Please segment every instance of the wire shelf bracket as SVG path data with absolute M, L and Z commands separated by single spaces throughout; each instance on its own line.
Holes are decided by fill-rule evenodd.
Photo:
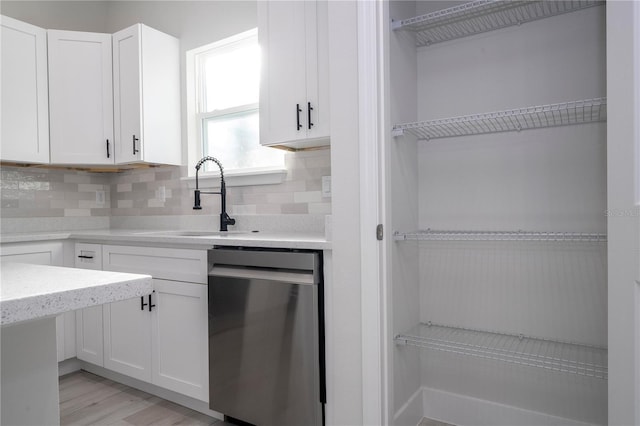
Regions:
M 408 30 L 416 33 L 416 45 L 420 47 L 495 30 L 587 8 L 603 5 L 605 1 L 586 0 L 558 1 L 538 0 L 534 1 L 524 0 L 477 0 L 471 2 L 403 20 L 391 22 L 392 30 Z
M 529 241 L 552 242 L 607 242 L 607 234 L 593 233 L 558 232 L 514 231 L 481 231 L 459 230 L 440 230 L 426 229 L 407 233 L 395 232 L 393 236 L 395 241 Z
M 606 98 L 595 98 L 591 99 L 574 101 L 493 112 L 394 125 L 392 129 L 392 136 L 399 136 L 407 132 L 415 136 L 420 140 L 429 140 L 439 138 L 466 136 L 493 133 L 508 132 L 606 121 Z
M 397 335 L 394 339 L 397 345 L 418 347 L 423 349 L 440 351 L 499 361 L 508 363 L 541 368 L 558 372 L 569 373 L 606 380 L 608 376 L 607 359 L 607 351 L 606 347 L 587 345 L 529 337 L 522 335 L 499 333 L 427 323 L 423 323 L 416 326 L 406 333 Z

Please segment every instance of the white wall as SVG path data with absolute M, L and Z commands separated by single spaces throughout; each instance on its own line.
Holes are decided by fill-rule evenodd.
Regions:
M 327 340 L 328 362 L 334 361 L 334 365 L 329 365 L 328 398 L 335 404 L 327 406 L 327 425 L 362 425 L 362 343 L 361 305 L 359 181 L 360 177 L 358 133 L 358 79 L 357 30 L 357 10 L 356 1 L 329 2 L 330 86 L 330 110 L 332 159 L 333 247 L 333 268 L 332 295 L 328 311 L 333 325 L 331 335 Z
M 405 232 L 418 229 L 418 151 L 415 139 L 409 136 L 397 141 L 389 135 L 385 135 L 388 139 L 385 145 L 387 149 L 387 169 L 389 173 L 386 192 L 389 199 L 388 207 L 390 222 L 390 228 L 387 232 L 390 248 L 390 264 L 388 292 L 392 336 L 405 332 L 416 325 L 420 319 L 419 300 L 418 250 L 416 244 L 406 244 L 393 241 L 390 235 L 395 231 Z M 417 55 L 415 45 L 415 37 L 412 33 L 403 31 L 392 31 L 389 36 L 389 98 L 388 96 L 390 123 L 411 122 L 417 120 Z M 412 410 L 420 410 L 419 416 L 423 415 L 420 395 L 414 404 L 406 409 L 402 406 L 414 395 L 421 385 L 419 357 L 420 352 L 414 348 L 393 345 L 391 352 L 391 399 L 390 418 L 397 416 L 402 408 L 402 416 L 392 420 L 395 425 L 408 425 L 416 423 L 416 414 Z M 393 1 L 389 3 L 389 18 L 395 20 L 404 19 L 416 15 L 416 2 Z
M 107 32 L 108 25 L 106 20 L 108 8 L 112 2 L 106 1 L 9 1 L 0 2 L 0 13 L 7 16 L 41 27 L 47 29 L 55 29 L 75 31 L 102 32 Z
M 608 89 L 609 109 L 608 132 L 608 209 L 610 213 L 608 220 L 608 248 L 609 270 L 608 282 L 609 310 L 609 424 L 614 425 L 640 424 L 640 195 L 640 93 L 640 5 L 636 2 L 607 2 Z

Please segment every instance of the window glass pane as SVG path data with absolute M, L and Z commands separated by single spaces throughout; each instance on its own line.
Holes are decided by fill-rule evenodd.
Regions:
M 241 105 L 258 103 L 260 71 L 260 52 L 256 39 L 250 39 L 253 41 L 234 45 L 218 50 L 211 54 L 207 55 L 203 58 L 203 87 L 204 95 L 203 112 L 209 112 Z
M 273 148 L 262 147 L 259 143 L 259 118 L 258 109 L 203 119 L 204 149 L 204 155 L 212 156 L 220 160 L 226 170 L 257 167 L 284 166 L 284 152 Z M 217 171 L 217 165 L 210 163 L 206 163 L 205 171 Z

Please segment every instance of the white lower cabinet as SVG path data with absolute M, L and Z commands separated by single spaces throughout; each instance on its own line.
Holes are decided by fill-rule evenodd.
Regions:
M 76 311 L 76 355 L 78 359 L 92 363 L 100 366 L 104 366 L 103 321 L 103 305 L 81 309 Z
M 2 244 L 0 248 L 0 262 L 16 262 L 32 264 L 58 266 L 63 266 L 64 262 L 64 252 L 63 243 L 59 241 L 51 242 L 30 242 L 24 243 Z M 73 328 L 73 312 L 68 312 L 56 317 L 57 361 L 59 362 L 76 356 L 73 339 L 75 332 Z
M 154 280 L 154 301 L 156 305 L 151 315 L 152 381 L 156 385 L 208 402 L 208 366 L 207 285 L 163 280 Z
M 103 306 L 99 305 L 78 310 L 75 312 L 76 326 L 76 355 L 78 359 L 92 363 L 100 366 L 104 366 L 103 324 Z M 75 248 L 75 267 L 83 269 L 102 270 L 102 246 L 98 244 L 76 243 Z
M 77 346 L 78 358 L 114 371 L 176 392 L 203 401 L 208 401 L 208 328 L 206 272 L 206 251 L 178 249 L 76 243 L 76 267 L 95 268 L 123 272 L 151 274 L 154 278 L 154 291 L 151 295 L 84 309 L 76 312 Z
M 151 345 L 151 313 L 148 309 L 149 296 L 139 297 L 103 305 L 104 337 L 104 367 L 109 369 L 146 382 L 151 382 L 151 360 L 152 356 Z

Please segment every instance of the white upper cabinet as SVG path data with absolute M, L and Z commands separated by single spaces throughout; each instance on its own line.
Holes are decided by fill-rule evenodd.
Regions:
M 55 164 L 83 164 L 90 165 L 114 164 L 113 139 L 113 112 L 111 34 L 49 30 L 48 35 L 51 162 Z
M 46 30 L 1 15 L 1 45 L 0 49 L 2 66 L 1 79 L 1 136 L 0 157 L 2 161 L 45 163 L 49 163 L 49 128 L 48 105 L 47 55 Z
M 262 53 L 260 96 L 260 140 L 262 145 L 277 145 L 297 149 L 329 144 L 329 123 L 328 44 L 328 10 L 326 1 L 258 1 L 258 15 L 259 41 Z
M 116 163 L 121 164 L 141 162 L 177 165 L 181 164 L 181 142 L 179 69 L 179 40 L 142 24 L 137 24 L 129 28 L 113 34 L 114 117 L 116 142 Z

